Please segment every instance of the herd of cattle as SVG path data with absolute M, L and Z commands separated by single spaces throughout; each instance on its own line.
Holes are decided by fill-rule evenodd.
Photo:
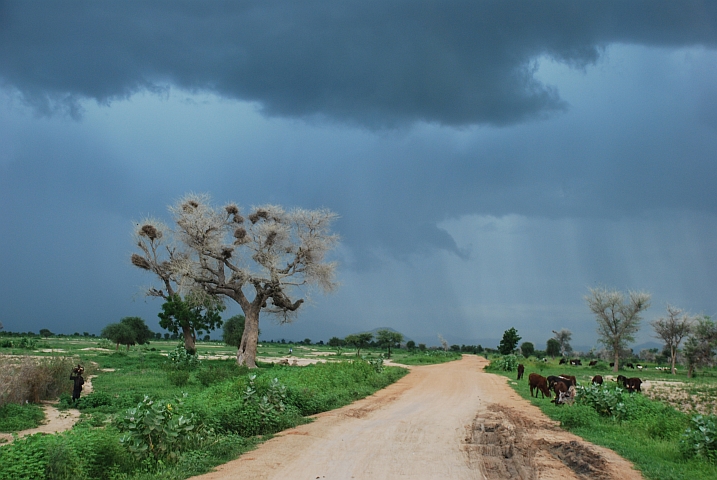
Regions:
M 531 396 L 537 397 L 538 393 L 542 393 L 542 398 L 552 398 L 551 390 L 555 395 L 555 399 L 550 401 L 557 405 L 563 403 L 569 403 L 573 399 L 577 382 L 576 377 L 571 375 L 564 375 L 544 377 L 536 373 L 530 373 L 528 379 Z M 618 375 L 617 379 L 617 383 L 631 393 L 636 391 L 641 392 L 642 379 L 636 377 L 628 378 L 622 375 Z M 600 375 L 595 375 L 592 379 L 592 385 L 603 385 L 603 377 Z M 523 364 L 519 364 L 517 369 L 518 373 L 517 379 L 520 380 L 524 377 L 525 368 Z M 581 365 L 579 358 L 578 360 L 570 360 L 571 365 Z M 568 363 L 561 361 L 561 364 Z

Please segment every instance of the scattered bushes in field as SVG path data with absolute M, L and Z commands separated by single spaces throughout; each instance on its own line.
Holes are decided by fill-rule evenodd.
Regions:
M 628 410 L 626 405 L 629 395 L 624 389 L 617 387 L 606 387 L 594 385 L 588 386 L 578 386 L 576 390 L 575 403 L 588 406 L 595 410 L 599 415 L 617 418 L 618 419 L 627 417 Z
M 69 380 L 69 375 L 74 365 L 74 360 L 67 357 L 25 357 L 21 359 L 12 358 L 8 359 L 0 358 L 0 406 L 10 403 L 15 403 L 19 404 L 28 402 L 37 403 L 41 400 L 57 398 L 61 393 L 71 392 L 73 385 Z

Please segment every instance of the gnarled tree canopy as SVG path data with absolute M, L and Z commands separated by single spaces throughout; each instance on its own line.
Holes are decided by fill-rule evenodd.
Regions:
M 326 254 L 337 245 L 339 238 L 329 230 L 337 215 L 326 209 L 313 210 L 297 209 L 287 211 L 276 205 L 255 206 L 245 217 L 236 204 L 231 203 L 221 207 L 212 206 L 208 195 L 189 194 L 170 207 L 174 225 L 172 229 L 151 218 L 137 225 L 135 239 L 140 252 L 132 255 L 131 260 L 134 265 L 154 274 L 160 284 L 148 287 L 146 294 L 166 298 L 178 293 L 184 293 L 186 298 L 202 299 L 204 295 L 216 299 L 231 299 L 239 305 L 245 316 L 245 328 L 237 354 L 237 362 L 254 368 L 259 328 L 259 315 L 262 311 L 272 314 L 281 322 L 290 322 L 313 288 L 330 293 L 336 286 L 334 275 L 336 264 L 326 260 Z

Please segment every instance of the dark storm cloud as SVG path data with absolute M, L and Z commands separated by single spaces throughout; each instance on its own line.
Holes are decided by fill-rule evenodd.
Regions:
M 566 108 L 557 91 L 534 78 L 535 60 L 543 55 L 579 68 L 597 61 L 604 46 L 616 42 L 677 46 L 698 44 L 714 45 L 717 38 L 717 3 L 704 1 L 582 2 L 529 2 L 519 1 L 471 2 L 361 1 L 349 2 L 258 1 L 254 2 L 31 2 L 7 1 L 0 4 L 0 80 L 15 89 L 42 114 L 62 110 L 76 116 L 81 112 L 80 99 L 91 98 L 103 104 L 145 90 L 160 92 L 169 86 L 214 92 L 226 97 L 258 102 L 267 114 L 285 116 L 316 116 L 378 127 L 422 120 L 450 125 L 480 124 L 510 124 Z

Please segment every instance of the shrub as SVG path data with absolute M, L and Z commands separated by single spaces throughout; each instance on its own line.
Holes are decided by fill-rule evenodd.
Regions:
M 717 461 L 717 417 L 713 416 L 708 416 L 696 415 L 691 420 L 691 426 L 685 430 L 680 441 L 680 451 L 687 457 L 701 457 L 713 462 Z
M 122 417 L 118 419 L 118 426 L 123 433 L 119 442 L 124 446 L 139 460 L 149 459 L 155 461 L 169 461 L 174 462 L 178 459 L 181 452 L 199 446 L 207 432 L 203 425 L 195 421 L 195 414 L 183 412 L 183 398 L 178 398 L 173 401 L 162 400 L 155 401 L 146 395 L 143 401 L 138 404 L 136 408 L 128 409 Z
M 586 405 L 594 409 L 599 415 L 617 418 L 625 418 L 627 415 L 627 408 L 625 403 L 629 394 L 624 390 L 618 387 L 613 388 L 594 385 L 588 386 L 578 386 L 576 390 L 575 401 L 578 404 Z
M 184 344 L 179 344 L 175 349 L 169 352 L 167 363 L 171 369 L 184 370 L 192 370 L 198 367 L 201 363 L 196 353 L 191 353 L 185 349 Z
M 562 426 L 570 429 L 584 427 L 591 427 L 599 422 L 599 415 L 594 408 L 588 405 L 573 404 L 561 409 L 557 414 L 559 420 Z
M 167 372 L 167 376 L 170 382 L 174 385 L 180 387 L 184 386 L 188 383 L 190 375 L 188 371 L 184 370 L 172 370 Z
M 94 392 L 81 398 L 77 401 L 76 406 L 79 410 L 83 410 L 95 408 L 103 406 L 111 406 L 113 403 L 113 398 L 109 395 L 105 393 L 101 392 Z
M 73 385 L 68 379 L 74 363 L 73 359 L 66 357 L 24 357 L 19 359 L 13 358 L 0 358 L 0 406 L 10 403 L 23 404 L 27 402 L 37 403 L 41 400 L 57 398 L 62 392 L 71 392 Z
M 518 362 L 516 355 L 510 354 L 512 355 L 503 355 L 492 361 L 490 365 L 490 369 L 494 370 L 507 371 L 512 371 L 516 370 Z

